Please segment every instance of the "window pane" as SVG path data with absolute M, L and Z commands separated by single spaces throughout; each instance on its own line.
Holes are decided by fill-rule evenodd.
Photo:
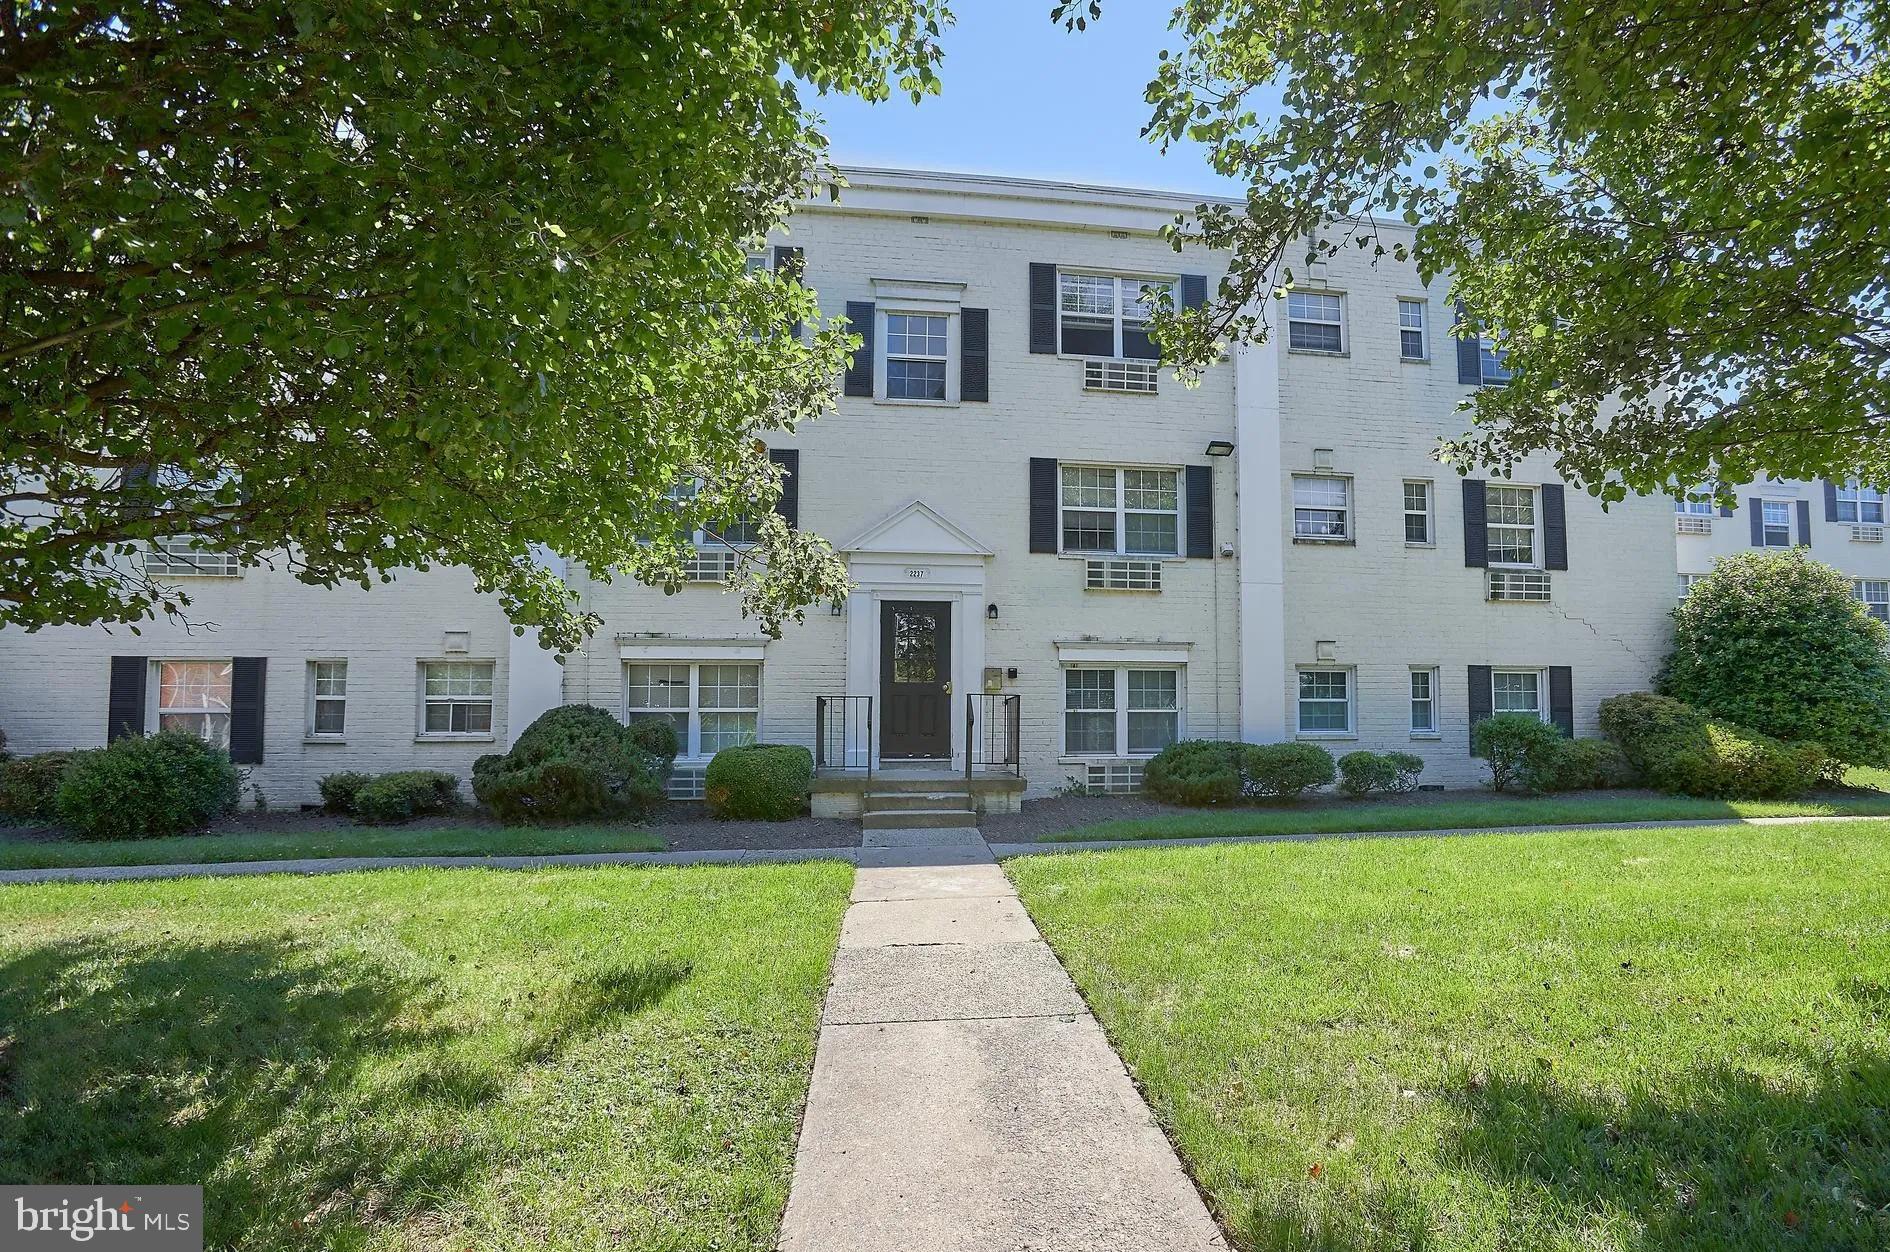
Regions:
M 1315 293 L 1291 292 L 1288 298 L 1290 319 L 1337 323 L 1340 317 L 1340 301 L 1338 296 Z
M 629 707 L 635 709 L 687 708 L 689 701 L 689 666 L 682 665 L 632 664 L 628 668 Z
M 1178 505 L 1177 475 L 1174 471 L 1127 469 L 1122 471 L 1125 507 L 1133 509 L 1156 510 L 1175 510 Z
M 347 667 L 345 661 L 333 661 L 329 662 L 315 662 L 314 670 L 315 694 L 319 697 L 341 697 L 346 695 L 346 673 Z
M 1292 321 L 1289 325 L 1289 345 L 1292 349 L 1335 353 L 1342 350 L 1341 332 L 1337 325 Z
M 1115 310 L 1115 279 L 1107 276 L 1059 272 L 1060 305 L 1063 312 L 1113 317 Z
M 942 400 L 946 398 L 946 365 L 944 361 L 889 359 L 887 363 L 887 394 L 889 398 L 901 399 Z
M 1115 672 L 1111 670 L 1066 669 L 1066 709 L 1101 710 L 1113 710 L 1115 706 Z
M 1132 553 L 1153 554 L 1178 554 L 1178 517 L 1175 513 L 1149 514 L 1131 512 L 1125 515 L 1125 550 Z
M 315 703 L 313 729 L 317 734 L 337 734 L 343 732 L 345 723 L 345 704 L 339 700 L 318 699 Z
M 1350 485 L 1346 479 L 1332 477 L 1294 477 L 1293 492 L 1295 509 L 1294 532 L 1298 537 L 1343 538 L 1347 536 L 1346 519 Z
M 1405 542 L 1412 544 L 1424 544 L 1430 542 L 1427 516 L 1419 513 L 1407 513 L 1405 517 Z
M 1492 524 L 1519 525 L 1534 526 L 1534 491 L 1527 488 L 1488 486 L 1486 490 L 1487 521 Z
M 701 753 L 707 756 L 725 747 L 740 746 L 756 742 L 757 714 L 738 712 L 703 712 L 701 716 Z
M 1349 729 L 1349 674 L 1345 671 L 1301 671 L 1299 675 L 1299 726 L 1304 731 L 1345 731 Z
M 1431 731 L 1435 729 L 1435 709 L 1432 672 L 1427 670 L 1413 670 L 1410 675 L 1411 699 L 1411 730 L 1416 731 Z
M 1066 712 L 1066 750 L 1073 754 L 1110 754 L 1115 752 L 1115 717 L 1114 713 Z
M 1178 674 L 1171 670 L 1131 670 L 1127 672 L 1128 708 L 1132 711 L 1177 710 Z
M 699 679 L 699 701 L 701 709 L 757 710 L 758 704 L 759 666 L 750 664 L 701 665 Z
M 1116 547 L 1114 512 L 1100 513 L 1065 509 L 1063 515 L 1063 546 L 1067 551 L 1084 552 L 1114 552 Z
M 213 661 L 167 661 L 161 663 L 159 679 L 159 711 L 228 712 L 231 700 L 232 662 L 225 660 Z
M 1128 751 L 1137 754 L 1154 754 L 1177 740 L 1178 714 L 1174 712 L 1132 712 L 1128 713 Z
M 1065 506 L 1114 509 L 1116 501 L 1116 470 L 1109 468 L 1078 466 L 1066 466 L 1061 469 L 1062 502 Z
M 889 314 L 887 320 L 887 351 L 889 356 L 924 356 L 944 359 L 947 354 L 947 319 L 943 316 L 928 316 Z
M 1514 712 L 1539 713 L 1539 675 L 1535 672 L 1516 672 L 1498 671 L 1492 675 L 1493 711 L 1497 713 Z

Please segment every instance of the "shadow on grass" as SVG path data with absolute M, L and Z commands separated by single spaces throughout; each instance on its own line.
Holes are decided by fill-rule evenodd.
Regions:
M 165 947 L 71 942 L 34 949 L 0 966 L 0 1178 L 21 1183 L 141 1182 L 206 1184 L 208 1244 L 331 1246 L 356 1242 L 354 1232 L 452 1203 L 482 1176 L 506 1167 L 504 1136 L 482 1134 L 473 1112 L 502 1099 L 518 1066 L 547 1062 L 608 1019 L 645 1010 L 690 973 L 686 964 L 631 965 L 577 978 L 518 1012 L 488 1000 L 498 1020 L 468 1024 L 465 996 L 430 979 L 403 974 L 367 954 L 314 951 L 301 944 L 258 939 L 200 945 L 167 939 Z
M 1444 1095 L 1459 1116 L 1444 1149 L 1446 1159 L 1507 1189 L 1545 1191 L 1572 1225 L 1594 1220 L 1604 1213 L 1623 1215 L 1641 1233 L 1631 1246 L 1656 1250 L 1758 1248 L 1880 1249 L 1890 1245 L 1890 1058 L 1871 1052 L 1814 1064 L 1817 1077 L 1808 1088 L 1775 1083 L 1746 1072 L 1714 1067 L 1689 1076 L 1673 1086 L 1611 1099 L 1571 1089 L 1546 1076 L 1460 1077 Z

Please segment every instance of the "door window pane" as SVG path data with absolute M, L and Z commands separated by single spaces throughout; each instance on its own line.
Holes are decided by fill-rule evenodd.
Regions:
M 895 608 L 893 612 L 892 681 L 896 683 L 933 683 L 939 681 L 938 633 L 939 619 L 934 612 L 906 610 Z

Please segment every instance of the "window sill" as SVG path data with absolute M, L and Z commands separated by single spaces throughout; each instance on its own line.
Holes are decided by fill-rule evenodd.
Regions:
M 1152 760 L 1156 754 L 1150 753 L 1129 753 L 1110 752 L 1091 754 L 1065 754 L 1058 757 L 1058 764 L 1063 765 L 1091 764 L 1103 762 L 1146 762 Z
M 909 399 L 876 396 L 873 400 L 874 405 L 897 407 L 942 408 L 959 408 L 962 401 L 950 399 L 941 400 Z
M 345 745 L 348 739 L 343 735 L 323 735 L 305 734 L 302 741 L 306 745 Z
M 1332 351 L 1315 349 L 1293 348 L 1289 347 L 1287 350 L 1289 355 L 1330 358 L 1339 359 L 1348 358 L 1351 354 L 1349 350 Z
M 1153 358 L 1069 353 L 1059 351 L 1056 355 L 1057 360 L 1079 362 L 1096 361 L 1141 364 L 1159 366 L 1163 363 L 1160 357 Z
M 1419 732 L 1413 731 L 1410 735 L 1411 740 L 1425 742 L 1434 742 L 1441 741 L 1443 737 L 1440 732 Z
M 488 743 L 496 741 L 496 736 L 489 734 L 422 733 L 414 737 L 414 743 L 442 743 L 446 744 L 459 743 Z
M 1358 739 L 1359 735 L 1355 732 L 1335 732 L 1296 732 L 1295 739 L 1302 741 L 1353 741 Z
M 1404 545 L 1407 549 L 1419 549 L 1434 550 L 1439 546 L 1434 542 L 1422 542 L 1406 541 Z
M 1400 359 L 1401 364 L 1420 365 L 1427 365 L 1432 363 L 1432 358 L 1426 357 L 1407 357 L 1401 356 Z
M 1122 560 L 1179 563 L 1191 559 L 1179 554 L 1135 553 L 1112 552 L 1060 551 L 1056 554 L 1059 559 L 1072 560 Z
M 146 571 L 147 577 L 154 579 L 184 579 L 218 581 L 232 581 L 241 579 L 245 576 L 241 572 L 228 574 L 199 571 L 190 572 L 154 573 Z
M 1319 537 L 1294 535 L 1292 542 L 1297 545 L 1328 546 L 1356 546 L 1356 541 L 1349 537 Z

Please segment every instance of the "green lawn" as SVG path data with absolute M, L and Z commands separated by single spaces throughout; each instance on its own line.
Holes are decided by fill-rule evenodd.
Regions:
M 1721 818 L 1846 815 L 1890 815 L 1890 794 L 1836 792 L 1803 801 L 1724 801 L 1647 793 L 1509 797 L 1487 794 L 1472 799 L 1433 801 L 1426 799 L 1327 800 L 1186 813 L 1104 822 L 1042 836 L 1051 841 L 1125 840 L 1196 837 L 1488 828 L 1492 827 Z
M 422 829 L 353 827 L 304 832 L 253 832 L 193 835 L 144 840 L 39 842 L 0 839 L 0 869 L 76 866 L 193 863 L 369 856 L 464 856 L 661 851 L 665 843 L 650 832 L 635 829 L 580 826 L 550 829 L 475 827 Z
M 1381 1250 L 1881 1249 L 1890 1246 L 1890 822 L 1883 823 L 1147 849 L 1007 861 L 1028 909 L 1075 977 L 1241 1249 Z
M 0 1178 L 23 1183 L 102 1181 L 205 1184 L 209 1246 L 249 1249 L 771 1249 L 785 1199 L 824 985 L 852 875 L 843 864 L 770 867 L 622 868 L 525 872 L 418 870 L 346 875 L 0 887 Z

